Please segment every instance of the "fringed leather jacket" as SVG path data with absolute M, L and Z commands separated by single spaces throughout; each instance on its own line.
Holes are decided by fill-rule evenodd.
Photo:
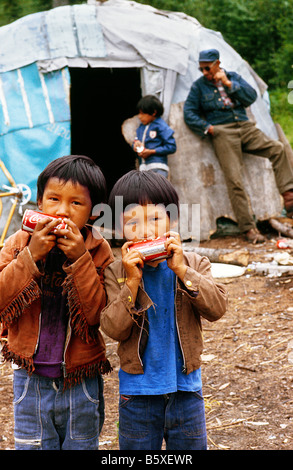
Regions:
M 210 260 L 195 253 L 183 252 L 187 269 L 183 282 L 177 278 L 177 284 L 175 298 L 175 310 L 178 335 L 184 361 L 183 372 L 188 374 L 200 367 L 203 344 L 201 321 L 201 317 L 212 322 L 221 318 L 226 311 L 228 302 L 227 293 L 223 285 L 216 282 L 212 277 Z M 101 329 L 110 337 L 118 341 L 118 354 L 120 358 L 121 368 L 126 372 L 133 374 L 143 374 L 143 355 L 148 339 L 148 322 L 147 311 L 154 303 L 145 291 L 142 282 L 139 288 L 136 301 L 132 300 L 132 294 L 126 283 L 127 278 L 121 260 L 117 260 L 105 270 L 105 285 L 108 299 L 108 303 L 101 313 Z
M 94 229 L 86 227 L 85 244 L 87 252 L 72 264 L 66 263 L 62 266 L 66 274 L 62 289 L 67 297 L 69 316 L 64 352 L 64 361 L 63 365 L 64 383 L 66 388 L 80 382 L 85 377 L 93 377 L 100 373 L 106 373 L 110 371 L 111 367 L 105 356 L 105 345 L 101 332 L 99 331 L 100 313 L 106 302 L 106 295 L 104 287 L 104 270 L 114 259 L 108 242 Z M 33 373 L 34 367 L 33 357 L 36 351 L 39 335 L 42 293 L 41 286 L 41 281 L 43 274 L 33 259 L 27 246 L 31 235 L 23 231 L 18 231 L 8 239 L 0 253 L 0 308 L 1 338 L 5 339 L 2 351 L 4 358 L 27 370 L 29 374 Z

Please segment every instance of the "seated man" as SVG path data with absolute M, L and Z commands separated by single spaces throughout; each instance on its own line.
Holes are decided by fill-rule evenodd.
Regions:
M 269 158 L 272 164 L 278 189 L 283 198 L 288 217 L 293 217 L 293 172 L 281 142 L 269 138 L 248 119 L 245 108 L 251 105 L 257 99 L 257 93 L 240 75 L 234 72 L 227 72 L 220 67 L 219 52 L 215 49 L 200 51 L 199 60 L 200 70 L 204 75 L 193 83 L 184 106 L 184 118 L 187 125 L 200 136 L 211 135 L 215 152 L 224 174 L 231 203 L 239 228 L 245 235 L 248 241 L 255 243 L 261 243 L 266 240 L 257 229 L 250 208 L 249 200 L 244 186 L 241 173 L 242 165 L 242 151 L 259 156 Z

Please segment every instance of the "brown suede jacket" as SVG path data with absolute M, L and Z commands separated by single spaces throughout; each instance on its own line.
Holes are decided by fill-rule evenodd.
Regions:
M 184 360 L 184 372 L 188 374 L 200 367 L 203 344 L 201 321 L 201 316 L 210 321 L 215 321 L 223 316 L 227 308 L 227 295 L 223 286 L 215 282 L 211 274 L 210 263 L 206 257 L 202 257 L 195 253 L 184 252 L 185 262 L 188 268 L 183 282 L 178 279 L 175 300 L 177 329 Z M 118 352 L 120 359 L 121 368 L 126 372 L 134 374 L 143 374 L 143 368 L 142 355 L 147 341 L 148 331 L 147 309 L 153 304 L 151 299 L 143 289 L 143 283 L 141 283 L 135 304 L 133 301 L 131 292 L 126 283 L 126 276 L 121 260 L 117 260 L 105 269 L 105 285 L 108 298 L 108 304 L 101 312 L 101 329 L 110 337 L 119 341 Z
M 64 355 L 64 365 L 65 387 L 70 386 L 81 381 L 83 377 L 90 377 L 112 370 L 105 356 L 105 344 L 99 328 L 100 313 L 106 302 L 106 295 L 104 285 L 104 270 L 114 259 L 111 249 L 107 241 L 94 229 L 85 228 L 86 232 L 85 245 L 88 251 L 75 262 L 71 264 L 67 263 L 63 265 L 66 277 L 62 287 L 67 295 L 69 310 L 69 320 Z M 9 237 L 0 253 L 0 321 L 2 325 L 1 337 L 6 339 L 2 352 L 5 359 L 10 360 L 27 370 L 30 375 L 34 370 L 33 357 L 38 344 L 42 294 L 41 287 L 41 279 L 43 275 L 34 261 L 27 246 L 31 235 L 21 230 Z

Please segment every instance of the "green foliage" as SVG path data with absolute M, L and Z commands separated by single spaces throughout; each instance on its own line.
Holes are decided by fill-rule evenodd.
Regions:
M 290 104 L 288 98 L 289 94 L 292 89 L 283 90 L 285 89 L 276 89 L 270 93 L 271 109 L 271 114 L 274 121 L 275 122 L 280 124 L 290 144 L 293 149 L 293 104 Z
M 293 79 L 293 0 L 184 0 L 180 1 L 176 0 L 136 0 L 140 3 L 148 4 L 160 9 L 166 10 L 181 11 L 195 18 L 205 27 L 221 32 L 224 38 L 244 59 L 248 61 L 255 70 L 270 87 L 286 87 L 289 81 Z
M 52 8 L 54 3 L 53 0 L 0 0 L 0 26 L 8 24 L 20 18 L 29 14 L 36 13 L 42 11 L 48 10 Z M 68 0 L 67 4 L 85 3 L 86 0 L 81 1 L 77 0 Z
M 163 0 L 136 0 L 137 2 L 150 5 L 161 10 L 180 11 L 195 18 L 205 27 L 221 32 L 224 38 L 244 59 L 248 61 L 255 70 L 271 88 L 286 87 L 293 78 L 293 0 Z M 58 0 L 0 0 L 0 26 L 7 24 L 21 17 L 31 13 L 47 10 L 58 4 Z M 86 3 L 86 0 L 60 0 L 60 4 Z

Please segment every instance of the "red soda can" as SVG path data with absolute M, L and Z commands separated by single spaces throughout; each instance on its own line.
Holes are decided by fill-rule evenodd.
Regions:
M 140 252 L 144 257 L 144 261 L 152 261 L 169 258 L 165 247 L 166 237 L 160 237 L 150 240 L 145 240 L 133 243 L 128 249 L 129 251 L 134 249 Z
M 59 217 L 50 215 L 40 212 L 32 210 L 27 209 L 24 213 L 22 221 L 22 230 L 29 232 L 33 232 L 36 226 L 39 221 L 49 217 L 52 220 L 61 218 Z M 63 221 L 55 227 L 52 231 L 53 234 L 56 230 L 65 229 L 67 228 L 67 224 Z

